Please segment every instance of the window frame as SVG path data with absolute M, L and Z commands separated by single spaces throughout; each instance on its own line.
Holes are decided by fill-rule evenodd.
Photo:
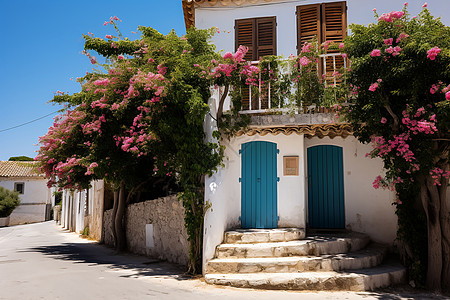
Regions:
M 25 187 L 25 183 L 23 182 L 14 182 L 14 191 L 18 192 L 20 194 L 24 194 Z M 22 188 L 20 192 L 17 188 L 17 186 L 21 185 L 22 185 Z

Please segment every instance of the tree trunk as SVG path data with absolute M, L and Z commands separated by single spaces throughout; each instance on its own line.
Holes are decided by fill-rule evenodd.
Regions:
M 441 202 L 440 217 L 440 221 L 442 233 L 442 252 L 443 258 L 442 281 L 442 289 L 447 292 L 450 292 L 450 213 L 449 209 L 447 195 L 448 181 L 445 177 L 441 181 L 441 185 L 439 188 L 439 194 Z
M 428 250 L 427 282 L 426 280 L 427 288 L 433 291 L 441 291 L 441 284 L 443 263 L 442 250 L 442 233 L 440 223 L 440 206 L 441 206 L 439 194 L 436 186 L 432 185 L 434 180 L 428 175 L 421 183 L 421 199 L 426 214 L 427 220 Z
M 118 201 L 117 211 L 114 222 L 117 239 L 116 249 L 119 251 L 124 251 L 126 248 L 125 230 L 123 222 L 126 204 L 124 183 L 121 183 L 120 185 Z
M 117 234 L 115 226 L 115 221 L 117 213 L 118 208 L 119 196 L 119 191 L 114 190 L 114 198 L 112 214 L 111 219 L 111 229 L 113 234 L 114 242 L 114 247 L 116 247 L 117 249 L 118 241 Z

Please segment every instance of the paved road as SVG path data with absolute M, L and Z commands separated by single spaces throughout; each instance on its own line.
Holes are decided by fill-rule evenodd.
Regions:
M 144 257 L 129 255 L 118 255 L 112 250 L 87 240 L 79 238 L 76 234 L 64 231 L 53 222 L 41 223 L 0 228 L 0 299 L 16 300 L 51 299 L 74 299 L 78 300 L 93 299 L 181 299 L 185 300 L 190 299 L 256 299 L 260 300 L 291 299 L 311 300 L 328 299 L 442 299 L 442 297 L 420 295 L 381 293 L 361 293 L 341 292 L 337 293 L 321 292 L 317 293 L 309 292 L 267 291 L 239 289 L 206 285 L 201 279 L 195 279 L 183 276 L 183 271 L 179 266 L 154 260 Z

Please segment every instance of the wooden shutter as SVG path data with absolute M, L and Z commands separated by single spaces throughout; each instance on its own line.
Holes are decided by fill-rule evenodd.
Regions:
M 268 55 L 276 55 L 276 17 L 267 17 L 263 18 L 256 18 L 256 34 L 257 48 L 255 60 L 259 60 L 259 58 Z
M 244 46 L 248 47 L 248 51 L 244 58 L 246 60 L 251 61 L 255 59 L 256 53 L 256 36 L 255 31 L 256 24 L 256 19 L 247 19 L 235 20 L 235 50 L 237 50 L 239 46 L 243 45 Z
M 323 42 L 330 41 L 338 44 L 342 42 L 346 36 L 346 29 L 347 25 L 346 18 L 346 2 L 345 1 L 341 2 L 326 3 L 322 4 L 322 32 Z M 326 79 L 328 83 L 334 83 L 334 79 L 332 75 L 334 71 L 340 71 L 344 65 L 344 58 L 341 56 L 336 56 L 333 63 L 333 57 L 327 57 L 326 68 L 325 73 Z M 329 53 L 338 53 L 341 51 L 336 49 L 327 51 Z M 339 79 L 337 83 L 341 83 Z
M 300 6 L 297 7 L 297 51 L 299 54 L 301 50 L 304 43 L 316 37 L 319 43 L 323 42 L 322 41 L 321 20 L 320 15 L 321 13 L 320 4 Z
M 346 35 L 346 29 L 347 25 L 346 16 L 346 2 L 345 1 L 341 2 L 326 3 L 322 4 L 322 36 L 323 40 L 321 42 L 329 41 L 333 42 L 338 43 L 342 42 Z

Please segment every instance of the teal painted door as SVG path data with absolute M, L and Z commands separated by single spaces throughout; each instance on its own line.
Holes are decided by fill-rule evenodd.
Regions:
M 241 156 L 241 222 L 242 228 L 276 228 L 277 226 L 277 165 L 277 155 L 278 151 L 274 142 L 255 141 L 242 144 L 240 152 Z
M 322 145 L 307 148 L 308 189 L 308 220 L 310 228 L 337 229 L 345 228 L 344 192 L 343 171 L 343 153 L 341 147 L 329 145 Z

